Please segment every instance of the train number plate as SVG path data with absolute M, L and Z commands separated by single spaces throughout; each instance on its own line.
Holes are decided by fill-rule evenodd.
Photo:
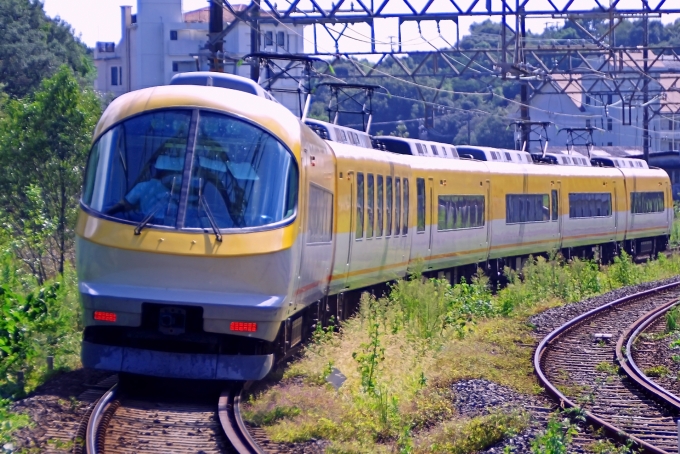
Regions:
M 161 333 L 175 335 L 182 334 L 185 332 L 186 324 L 186 310 L 180 308 L 170 307 L 160 308 L 159 315 L 159 323 L 158 328 Z

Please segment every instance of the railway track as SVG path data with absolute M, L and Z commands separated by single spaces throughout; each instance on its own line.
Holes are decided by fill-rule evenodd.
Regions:
M 73 450 L 77 453 L 98 454 L 107 453 L 184 453 L 188 452 L 217 453 L 261 454 L 265 453 L 250 434 L 241 416 L 240 407 L 243 384 L 232 384 L 219 393 L 219 398 L 181 399 L 176 395 L 169 399 L 160 399 L 156 396 L 146 397 L 137 390 L 131 391 L 116 384 L 102 395 L 89 414 L 80 435 L 85 445 Z
M 673 283 L 619 299 L 583 314 L 558 328 L 543 339 L 535 353 L 534 364 L 541 385 L 565 407 L 578 407 L 584 410 L 585 415 L 590 422 L 607 430 L 611 435 L 630 440 L 645 452 L 662 453 L 678 453 L 677 407 L 668 404 L 665 399 L 660 399 L 639 381 L 632 375 L 628 376 L 628 369 L 633 370 L 623 359 L 623 345 L 638 328 L 638 322 L 651 314 L 662 313 L 677 302 L 680 291 L 680 283 Z M 620 373 L 619 360 L 621 362 L 624 373 Z

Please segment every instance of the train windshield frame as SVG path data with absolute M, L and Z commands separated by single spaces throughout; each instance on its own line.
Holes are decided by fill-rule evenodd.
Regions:
M 296 160 L 291 151 L 272 134 L 248 120 L 221 112 L 207 110 L 175 108 L 150 111 L 128 118 L 113 126 L 99 137 L 92 147 L 86 171 L 81 203 L 88 211 L 118 222 L 172 229 L 210 231 L 213 225 L 221 231 L 267 230 L 291 223 L 297 214 L 299 172 Z

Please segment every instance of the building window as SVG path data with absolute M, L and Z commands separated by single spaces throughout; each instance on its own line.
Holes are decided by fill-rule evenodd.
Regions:
M 607 118 L 607 130 L 612 131 L 613 129 L 613 121 L 610 117 L 608 120 Z
M 548 194 L 517 194 L 519 195 L 508 194 L 506 197 L 506 224 L 536 222 L 548 221 L 550 217 L 550 202 Z
M 119 71 L 119 67 L 115 66 L 114 66 L 110 68 L 111 70 L 111 85 L 114 86 L 119 86 L 120 84 Z
M 278 33 L 277 31 L 277 37 L 276 39 L 278 48 L 279 47 L 285 47 L 285 35 L 283 31 L 279 31 Z
M 272 31 L 269 31 L 265 32 L 265 46 L 273 46 L 273 33 Z
M 480 227 L 484 226 L 485 197 L 482 195 L 447 195 L 438 197 L 438 231 Z
M 652 213 L 664 211 L 664 192 L 631 192 L 631 213 L 636 214 Z
M 181 73 L 186 72 L 196 71 L 196 61 L 176 61 L 172 63 L 172 71 Z
M 673 130 L 673 120 L 669 120 L 668 123 L 668 130 Z
M 608 141 L 607 146 L 613 146 L 613 142 L 609 142 Z
M 613 96 L 612 94 L 608 94 L 607 97 L 607 104 L 610 105 L 611 105 L 613 100 Z
M 171 30 L 170 33 L 170 40 L 177 40 L 178 38 L 178 32 L 175 30 Z
M 607 217 L 611 216 L 611 193 L 569 193 L 569 218 Z
M 585 98 L 585 103 L 586 105 L 590 105 L 590 96 L 586 95 Z
M 590 119 L 586 119 L 585 124 L 586 124 L 586 128 L 590 128 L 591 126 L 591 121 Z

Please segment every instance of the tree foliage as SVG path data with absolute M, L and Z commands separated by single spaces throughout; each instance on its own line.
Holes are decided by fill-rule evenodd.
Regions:
M 101 113 L 98 99 L 92 90 L 82 89 L 70 68 L 62 66 L 54 76 L 45 80 L 34 95 L 24 100 L 9 100 L 5 107 L 5 117 L 0 123 L 0 203 L 5 213 L 4 226 L 13 233 L 15 247 L 19 255 L 41 281 L 53 271 L 63 272 L 65 262 L 72 248 L 74 227 L 83 170 L 91 138 L 92 131 Z
M 38 0 L 0 0 L 0 85 L 4 85 L 4 90 L 11 96 L 17 98 L 25 97 L 39 87 L 43 79 L 54 75 L 62 64 L 67 64 L 80 78 L 90 78 L 95 72 L 86 46 L 75 37 L 70 26 L 59 18 L 53 19 L 46 16 L 42 3 Z

